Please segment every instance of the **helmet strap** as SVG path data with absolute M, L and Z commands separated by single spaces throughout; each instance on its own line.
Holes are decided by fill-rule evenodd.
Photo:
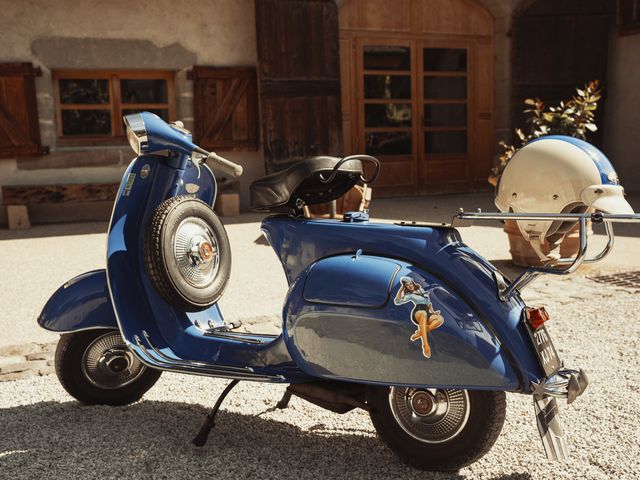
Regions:
M 561 258 L 560 251 L 560 246 L 561 242 L 564 237 L 564 235 L 557 240 L 553 242 L 549 241 L 550 251 L 547 255 L 542 251 L 542 246 L 545 241 L 538 236 L 534 237 L 530 235 L 529 241 L 533 249 L 538 256 L 541 261 L 545 264 L 555 264 Z

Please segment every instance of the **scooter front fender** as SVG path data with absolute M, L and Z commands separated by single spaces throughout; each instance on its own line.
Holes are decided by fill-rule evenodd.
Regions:
M 106 271 L 102 269 L 84 273 L 73 278 L 60 287 L 50 298 L 45 305 L 37 320 L 39 325 L 46 330 L 60 333 L 101 328 L 118 328 L 114 311 L 108 293 Z

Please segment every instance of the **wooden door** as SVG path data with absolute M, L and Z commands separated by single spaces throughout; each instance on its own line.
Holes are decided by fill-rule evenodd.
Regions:
M 386 194 L 417 194 L 465 190 L 479 183 L 484 184 L 492 161 L 493 141 L 492 114 L 492 66 L 483 56 L 491 55 L 491 44 L 459 38 L 425 40 L 366 36 L 357 38 L 356 56 L 357 126 L 354 130 L 357 140 L 357 151 L 377 156 L 382 164 L 381 175 L 375 186 Z
M 478 1 L 471 0 L 344 0 L 340 4 L 340 43 L 344 141 L 347 153 L 365 152 L 378 156 L 382 163 L 381 175 L 375 185 L 376 195 L 405 195 L 485 189 L 492 164 L 496 143 L 493 125 L 493 51 L 494 18 Z
M 340 155 L 342 151 L 342 122 L 341 117 L 337 5 L 331 0 L 256 0 L 256 16 L 258 59 L 258 74 L 261 108 L 264 152 L 268 171 L 276 171 L 308 156 L 324 154 Z

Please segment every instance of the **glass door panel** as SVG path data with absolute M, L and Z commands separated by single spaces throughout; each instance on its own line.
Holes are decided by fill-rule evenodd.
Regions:
M 422 125 L 424 132 L 424 151 L 428 160 L 433 157 L 442 160 L 449 156 L 457 156 L 466 155 L 468 148 L 467 129 L 468 123 L 467 48 L 422 48 L 423 70 L 423 91 L 424 111 Z
M 400 188 L 415 187 L 417 180 L 416 139 L 418 135 L 414 131 L 418 124 L 415 113 L 418 103 L 415 90 L 415 79 L 418 72 L 415 51 L 409 42 L 405 43 L 390 39 L 362 39 L 359 45 L 359 83 L 362 87 L 359 105 L 360 144 L 365 153 L 379 158 L 382 164 L 378 185 L 384 187 Z
M 362 50 L 364 97 L 363 103 L 365 146 L 366 153 L 371 155 L 392 156 L 406 156 L 412 154 L 413 120 L 411 59 L 411 47 L 401 45 L 364 45 Z
M 411 50 L 409 46 L 387 45 L 364 45 L 363 52 L 364 70 L 378 70 L 401 71 L 411 72 Z

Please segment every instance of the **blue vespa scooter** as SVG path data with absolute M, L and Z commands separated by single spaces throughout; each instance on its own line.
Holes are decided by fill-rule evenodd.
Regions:
M 569 273 L 586 259 L 586 220 L 603 220 L 590 214 L 574 214 L 562 218 L 581 223 L 581 252 L 568 268 L 532 270 L 510 284 L 495 267 L 463 243 L 457 230 L 449 226 L 371 223 L 366 212 L 347 213 L 342 220 L 305 218 L 305 206 L 337 199 L 360 181 L 373 182 L 380 166 L 376 159 L 362 154 L 341 159 L 327 156 L 310 158 L 251 184 L 252 208 L 272 214 L 262 221 L 262 230 L 281 261 L 290 288 L 283 308 L 283 332 L 279 336 L 233 331 L 237 325 L 225 322 L 217 303 L 230 275 L 231 251 L 223 225 L 212 209 L 216 196 L 216 179 L 206 163 L 213 163 L 230 176 L 240 176 L 243 168 L 195 145 L 181 123 L 168 124 L 153 114 L 145 112 L 125 117 L 128 140 L 138 155 L 124 173 L 109 227 L 106 270 L 87 272 L 65 283 L 49 300 L 37 321 L 44 329 L 63 333 L 56 354 L 56 372 L 61 383 L 71 396 L 86 404 L 124 405 L 137 401 L 157 380 L 163 370 L 231 379 L 193 443 L 204 445 L 223 398 L 240 379 L 290 384 L 278 407 L 284 408 L 292 394 L 340 414 L 358 407 L 368 411 L 381 438 L 406 462 L 423 469 L 454 470 L 474 462 L 490 449 L 502 428 L 505 415 L 505 391 L 533 394 L 544 447 L 550 458 L 563 458 L 566 453 L 558 419 L 556 397 L 573 401 L 588 386 L 584 371 L 564 369 L 545 327 L 546 311 L 526 307 L 518 291 L 539 273 Z M 502 219 L 509 214 L 458 214 L 460 220 Z M 369 163 L 374 176 L 363 179 L 363 164 Z

